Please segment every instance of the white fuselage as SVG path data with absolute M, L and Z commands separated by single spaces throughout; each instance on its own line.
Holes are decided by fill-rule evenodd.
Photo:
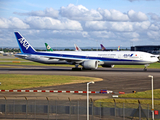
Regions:
M 22 57 L 25 59 L 33 61 L 38 62 L 49 64 L 70 64 L 70 60 L 73 63 L 74 60 L 76 65 L 76 63 L 80 63 L 87 60 L 94 60 L 98 61 L 98 64 L 101 65 L 108 65 L 106 64 L 113 65 L 141 65 L 153 63 L 158 61 L 157 55 L 156 57 L 155 55 L 148 53 L 144 52 L 130 51 L 77 51 L 79 52 L 71 51 L 60 51 L 48 52 L 40 51 L 42 52 L 37 52 L 30 54 L 26 54 L 26 57 Z M 18 55 L 17 57 L 19 57 Z

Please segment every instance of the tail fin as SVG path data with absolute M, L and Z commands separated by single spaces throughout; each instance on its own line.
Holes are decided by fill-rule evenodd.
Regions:
M 33 53 L 37 51 L 28 43 L 28 41 L 18 32 L 14 32 L 17 39 L 17 41 L 19 45 L 21 52 L 22 53 Z
M 75 44 L 74 43 L 75 49 L 75 51 L 83 51 Z
M 107 49 L 101 44 L 100 43 L 102 51 L 105 51 Z
M 118 46 L 117 51 L 121 50 L 120 49 L 120 46 Z
M 53 51 L 53 50 L 46 42 L 45 44 L 47 51 Z

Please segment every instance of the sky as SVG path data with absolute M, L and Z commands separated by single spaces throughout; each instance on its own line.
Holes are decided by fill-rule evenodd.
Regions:
M 100 44 L 102 44 L 106 47 L 115 47 L 119 46 L 123 47 L 127 47 L 139 45 L 160 45 L 160 0 L 0 0 L 0 47 L 18 47 L 18 45 L 14 33 L 16 31 L 20 32 L 25 39 L 34 47 L 45 47 L 44 42 L 48 43 L 52 48 L 59 47 L 73 47 L 75 43 L 80 47 L 100 47 Z

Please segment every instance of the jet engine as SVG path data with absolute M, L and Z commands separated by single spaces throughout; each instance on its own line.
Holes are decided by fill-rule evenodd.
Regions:
M 113 68 L 115 66 L 113 65 L 104 65 L 106 64 L 102 65 L 102 67 Z
M 98 67 L 98 61 L 94 60 L 87 60 L 86 62 L 85 60 L 82 64 L 82 65 L 84 68 L 85 69 L 97 69 Z

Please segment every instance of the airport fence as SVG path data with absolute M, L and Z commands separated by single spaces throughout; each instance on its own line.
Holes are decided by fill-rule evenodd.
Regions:
M 86 117 L 87 110 L 86 105 L 86 101 L 81 100 L 77 101 L 73 101 L 67 100 L 69 101 L 59 100 L 30 100 L 11 100 L 3 99 L 5 100 L 0 100 L 0 119 L 43 119 L 64 120 L 86 120 L 87 116 Z M 142 119 L 151 120 L 152 116 L 151 111 L 151 105 L 147 105 L 138 103 L 136 104 L 122 103 L 117 103 L 115 102 L 111 103 L 107 103 L 105 102 L 99 103 L 92 101 L 90 101 L 89 110 L 89 114 L 90 120 L 134 120 L 138 119 L 141 120 Z M 155 120 L 160 120 L 160 115 L 156 113 L 160 112 L 160 106 L 155 106 L 156 114 L 158 115 L 155 115 Z

